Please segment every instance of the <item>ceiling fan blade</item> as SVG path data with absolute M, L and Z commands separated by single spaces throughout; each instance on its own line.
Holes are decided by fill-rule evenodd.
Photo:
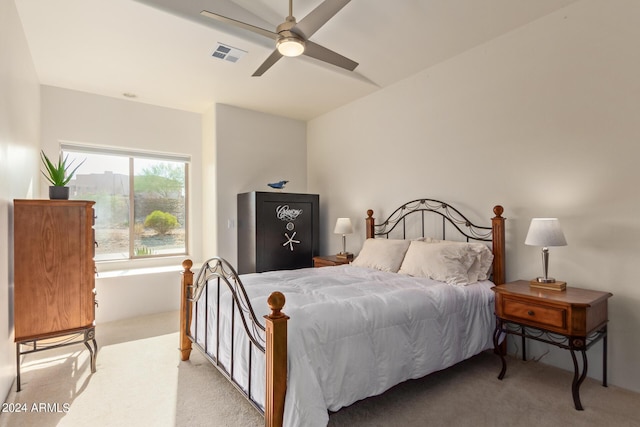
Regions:
M 347 70 L 352 71 L 360 64 L 335 52 L 308 40 L 307 39 L 304 53 L 306 55 L 331 64 Z
M 228 24 L 259 34 L 272 39 L 277 40 L 279 36 L 277 33 L 249 24 L 221 15 L 206 10 L 200 11 L 200 15 L 222 22 Z
M 291 31 L 303 37 L 305 40 L 309 38 L 338 12 L 347 4 L 351 1 L 349 0 L 326 0 L 301 20 L 297 24 Z
M 276 49 L 272 53 L 260 66 L 252 75 L 254 77 L 260 76 L 262 75 L 281 58 L 282 58 L 282 54 Z

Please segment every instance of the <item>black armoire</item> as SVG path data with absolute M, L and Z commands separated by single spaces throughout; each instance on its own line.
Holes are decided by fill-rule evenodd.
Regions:
M 237 195 L 238 269 L 239 274 L 277 270 L 285 270 L 312 267 L 312 258 L 319 253 L 319 195 L 272 192 L 250 192 Z

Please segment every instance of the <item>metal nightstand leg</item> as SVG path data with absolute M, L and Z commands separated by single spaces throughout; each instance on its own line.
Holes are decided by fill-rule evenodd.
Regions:
M 526 352 L 526 336 L 525 327 L 523 326 L 521 326 L 521 330 L 522 336 L 521 335 L 522 354 L 522 359 L 523 361 L 527 361 Z
M 603 371 L 602 378 L 603 376 L 602 384 L 604 387 L 608 387 L 607 382 L 607 355 L 608 351 L 607 342 L 607 325 L 605 325 L 603 329 Z
M 498 354 L 501 359 L 502 367 L 500 372 L 498 376 L 498 379 L 502 380 L 505 375 L 507 366 L 503 351 L 500 347 L 499 339 L 503 331 L 502 325 L 502 321 L 498 318 L 496 320 L 496 327 L 493 334 L 494 352 Z
M 581 374 L 575 353 L 575 350 L 571 349 L 570 350 L 574 366 L 574 376 L 572 384 L 572 394 L 576 410 L 583 410 L 583 408 L 580 400 L 579 389 L 582 383 L 586 377 L 588 366 L 587 362 L 587 358 L 585 349 L 579 350 L 582 356 L 582 360 L 583 366 Z

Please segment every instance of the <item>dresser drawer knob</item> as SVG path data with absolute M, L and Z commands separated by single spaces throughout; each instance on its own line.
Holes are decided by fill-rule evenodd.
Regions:
M 534 315 L 534 311 L 530 310 L 526 313 L 530 316 L 533 316 Z

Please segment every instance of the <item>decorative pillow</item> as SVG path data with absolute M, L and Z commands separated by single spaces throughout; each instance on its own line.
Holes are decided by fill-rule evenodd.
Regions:
M 407 240 L 387 239 L 382 238 L 378 239 L 371 238 L 366 239 L 360 252 L 351 264 L 355 266 L 367 267 L 389 272 L 398 272 L 411 241 Z
M 408 249 L 398 272 L 402 274 L 406 274 L 418 277 L 425 277 L 455 285 L 462 285 L 471 283 L 469 279 L 468 271 L 477 258 L 477 254 L 466 245 L 450 244 L 434 244 L 418 241 L 412 241 Z
M 466 246 L 476 254 L 477 258 L 476 260 L 470 268 L 468 273 L 470 282 L 468 283 L 474 283 L 478 281 L 488 280 L 494 256 L 490 249 L 485 244 L 478 242 L 460 242 L 443 240 L 442 243 L 446 243 L 464 245 Z
M 469 279 L 469 283 L 474 283 L 478 281 L 488 280 L 494 256 L 490 249 L 485 244 L 478 242 L 464 242 L 458 241 L 440 240 L 430 237 L 421 237 L 415 240 L 430 243 L 448 243 L 453 244 L 466 245 L 477 254 L 477 258 L 468 271 Z
M 477 267 L 477 281 L 488 280 L 491 273 L 491 269 L 494 257 L 492 251 L 485 245 L 481 243 L 469 243 L 477 255 L 477 262 L 473 264 Z

